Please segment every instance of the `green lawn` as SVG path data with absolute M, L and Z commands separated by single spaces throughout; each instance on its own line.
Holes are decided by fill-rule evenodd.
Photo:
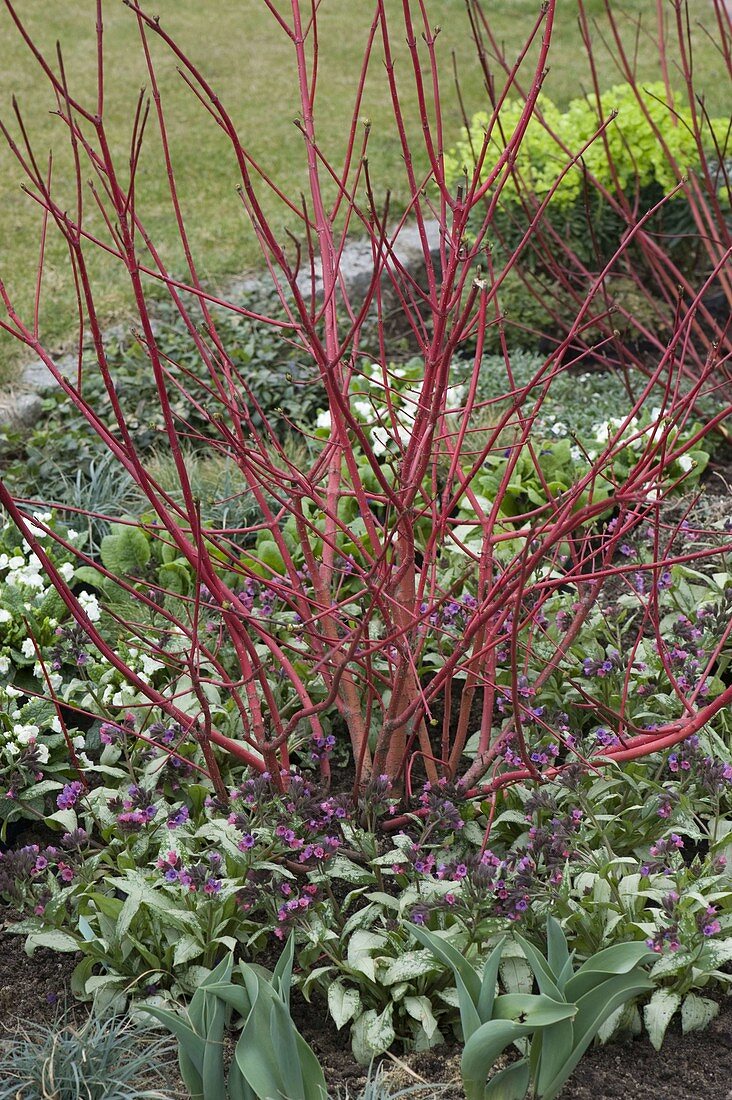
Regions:
M 297 193 L 304 185 L 302 143 L 292 121 L 298 111 L 289 44 L 260 0 L 156 0 L 150 6 L 208 76 L 231 111 L 245 144 L 286 191 Z M 258 249 L 235 192 L 236 168 L 221 134 L 177 76 L 173 61 L 157 43 L 160 83 L 165 100 L 179 182 L 201 270 L 213 286 L 258 265 Z M 321 35 L 322 75 L 319 90 L 319 131 L 324 147 L 335 154 L 346 130 L 360 52 L 372 8 L 368 0 L 323 0 Z M 0 15 L 3 62 L 0 74 L 0 112 L 13 125 L 9 96 L 16 94 L 41 158 L 53 147 L 57 189 L 71 204 L 70 161 L 60 122 L 48 115 L 53 103 L 38 70 L 3 6 Z M 39 234 L 38 209 L 19 189 L 22 174 L 7 148 L 0 148 L 0 275 L 25 310 L 31 305 Z M 39 44 L 49 50 L 60 39 L 74 94 L 94 99 L 94 4 L 89 0 L 75 2 L 16 0 Z M 145 76 L 134 16 L 119 0 L 106 4 L 108 67 L 107 111 L 110 131 L 121 152 L 126 148 L 136 96 Z M 482 77 L 473 55 L 463 0 L 429 0 L 430 16 L 443 27 L 440 40 L 447 133 L 458 133 L 461 119 L 452 77 L 451 53 L 456 54 L 466 106 L 470 113 L 484 104 Z M 400 157 L 390 117 L 383 68 L 375 64 L 363 112 L 373 121 L 369 154 L 372 177 L 379 190 L 393 189 L 397 205 L 401 197 Z M 175 270 L 182 269 L 152 124 L 138 185 L 138 205 L 150 232 Z M 560 0 L 546 90 L 560 102 L 580 93 L 587 80 L 576 22 L 577 0 Z M 53 239 L 49 247 L 42 329 L 47 342 L 56 349 L 68 343 L 75 333 L 73 284 L 62 246 Z M 486 8 L 509 52 L 516 50 L 539 8 L 536 0 L 487 0 Z M 124 318 L 128 309 L 123 273 L 109 262 L 97 262 L 98 302 L 106 318 Z M 697 31 L 699 86 L 708 88 L 710 106 L 717 111 L 724 108 L 725 83 L 715 77 L 715 52 L 708 40 Z M 651 34 L 639 42 L 639 70 L 648 80 L 659 77 L 655 47 Z M 399 42 L 398 69 L 404 76 L 406 110 L 415 135 L 419 126 L 407 71 L 403 36 L 395 35 Z M 8 339 L 0 341 L 0 381 L 17 374 L 18 350 Z M 655 0 L 634 0 L 633 9 L 646 11 L 649 33 L 654 27 Z M 603 84 L 618 80 L 611 60 L 601 49 Z M 692 0 L 694 14 L 707 10 L 706 0 Z M 272 202 L 267 205 L 279 225 L 284 219 Z M 589 7 L 600 14 L 603 0 L 590 0 Z M 395 21 L 402 4 L 391 0 Z

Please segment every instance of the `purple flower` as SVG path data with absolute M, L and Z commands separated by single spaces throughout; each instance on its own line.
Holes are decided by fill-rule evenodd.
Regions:
M 84 790 L 82 782 L 74 781 L 64 786 L 63 789 L 57 797 L 56 802 L 58 808 L 64 810 L 73 808 Z
M 168 818 L 167 825 L 168 829 L 173 829 L 186 824 L 189 820 L 190 816 L 188 808 L 184 805 Z
M 119 727 L 111 723 L 102 723 L 99 732 L 101 743 L 105 745 L 115 744 L 121 731 Z

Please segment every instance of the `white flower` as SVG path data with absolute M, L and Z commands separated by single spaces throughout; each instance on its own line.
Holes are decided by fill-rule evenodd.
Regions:
M 4 582 L 10 586 L 23 585 L 42 589 L 45 585 L 40 575 L 41 563 L 35 555 L 31 555 L 27 565 L 23 557 L 17 556 L 10 559 L 9 564 L 9 571 Z
M 14 735 L 16 742 L 22 745 L 26 745 L 35 741 L 39 732 L 39 726 L 32 724 L 19 724 L 14 727 Z
M 695 464 L 693 459 L 687 454 L 685 454 L 680 457 L 678 461 L 681 468 L 685 473 L 691 470 Z
M 321 429 L 329 429 L 331 426 L 331 415 L 329 410 L 321 411 L 316 418 L 316 428 Z
M 59 572 L 63 579 L 67 581 L 70 581 L 74 575 L 75 568 L 72 562 L 64 562 L 59 568 Z
M 367 419 L 372 418 L 372 409 L 370 404 L 368 401 L 361 399 L 353 402 L 353 408 L 362 418 Z
M 75 750 L 83 750 L 85 747 L 85 737 L 82 735 L 78 735 L 72 739 L 72 744 Z
M 12 614 L 7 610 L 3 608 L 0 608 L 0 623 L 6 623 L 12 621 Z
M 95 622 L 100 619 L 101 613 L 98 602 L 97 597 L 94 595 L 83 590 L 78 596 L 79 603 L 91 622 Z
M 58 716 L 54 716 L 50 723 L 50 728 L 53 732 L 60 733 L 62 732 L 62 727 Z
M 36 743 L 35 752 L 36 750 L 36 758 L 39 763 L 44 764 L 48 763 L 49 757 L 49 749 L 47 745 Z
M 568 430 L 566 424 L 560 421 L 556 421 L 552 426 L 551 430 L 553 435 L 561 436 L 567 433 Z
M 10 659 L 6 656 L 2 656 L 0 659 L 0 675 L 3 675 L 7 673 L 10 667 Z
M 592 429 L 595 434 L 595 438 L 597 442 L 603 443 L 607 441 L 611 432 L 619 428 L 624 422 L 622 418 L 615 418 L 611 417 L 605 422 L 593 425 Z
M 144 673 L 150 675 L 156 671 L 164 667 L 163 663 L 154 659 L 146 654 L 141 654 L 141 662 Z
M 11 685 L 7 685 L 4 689 L 5 692 L 8 697 L 18 697 L 23 693 Z
M 26 638 L 21 645 L 21 651 L 24 656 L 29 659 L 34 657 L 36 652 L 34 643 L 32 638 Z
M 68 529 L 66 537 L 67 537 L 67 541 L 73 542 L 77 540 L 79 536 L 78 532 L 72 529 Z
M 378 455 L 386 452 L 387 447 L 391 440 L 389 433 L 383 428 L 379 427 L 374 429 L 371 433 L 371 438 L 374 454 Z

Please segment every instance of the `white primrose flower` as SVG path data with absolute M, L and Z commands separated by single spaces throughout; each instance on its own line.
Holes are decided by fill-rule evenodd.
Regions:
M 13 617 L 10 611 L 4 608 L 0 608 L 0 623 L 6 623 L 11 622 Z
M 9 570 L 4 582 L 9 586 L 17 586 L 22 585 L 40 589 L 44 588 L 44 581 L 40 574 L 41 568 L 41 563 L 35 555 L 31 555 L 27 564 L 24 558 L 17 556 L 10 559 Z
M 18 744 L 25 745 L 35 741 L 39 732 L 39 727 L 34 724 L 19 724 L 15 726 L 13 731 L 15 740 Z
M 618 429 L 623 423 L 623 419 L 611 417 L 605 422 L 593 425 L 592 430 L 595 434 L 596 441 L 602 443 L 607 442 L 611 433 Z
M 58 716 L 54 716 L 51 720 L 49 724 L 51 730 L 56 733 L 62 733 L 62 727 Z
M 689 472 L 695 465 L 694 461 L 688 454 L 684 454 L 678 460 L 680 468 L 685 472 Z
M 0 675 L 4 675 L 9 671 L 10 665 L 10 659 L 6 656 L 0 656 Z
M 379 427 L 372 430 L 371 434 L 371 438 L 373 450 L 375 455 L 384 454 L 391 439 L 389 433 L 383 428 Z
M 29 659 L 34 657 L 36 652 L 33 640 L 34 639 L 28 638 L 23 641 L 21 647 L 21 651 L 24 656 Z
M 91 622 L 95 622 L 99 620 L 101 616 L 101 612 L 98 601 L 96 596 L 83 590 L 77 597 L 82 608 Z
M 141 654 L 140 660 L 142 665 L 143 672 L 148 675 L 152 675 L 156 671 L 164 667 L 163 663 L 145 654 Z
M 72 562 L 66 562 L 59 567 L 59 572 L 63 579 L 69 582 L 73 577 L 76 570 Z
M 331 426 L 331 415 L 329 410 L 321 411 L 316 418 L 315 424 L 317 429 L 329 429 Z
M 47 745 L 40 743 L 36 743 L 35 749 L 36 751 L 36 758 L 39 763 L 44 764 L 48 763 L 49 759 L 49 749 Z

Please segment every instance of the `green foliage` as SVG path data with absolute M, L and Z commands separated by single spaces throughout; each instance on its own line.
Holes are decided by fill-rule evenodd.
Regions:
M 130 499 L 130 483 L 118 469 L 111 469 L 105 444 L 91 431 L 85 418 L 60 391 L 45 397 L 43 419 L 29 432 L 7 430 L 0 433 L 0 454 L 4 479 L 17 495 L 35 496 L 42 484 L 45 499 L 76 506 L 80 495 L 85 494 L 84 508 L 119 516 Z M 305 355 L 282 338 L 282 333 L 227 311 L 216 311 L 217 334 L 278 437 L 287 438 L 291 425 L 312 421 L 323 402 L 322 389 Z M 206 410 L 209 404 L 208 372 L 185 326 L 169 303 L 156 304 L 159 352 L 169 360 L 169 398 L 178 429 L 199 447 L 214 433 Z M 121 335 L 107 342 L 106 353 L 117 396 L 138 454 L 148 456 L 165 450 L 168 442 L 161 420 L 159 396 L 145 347 L 132 336 Z M 92 353 L 85 353 L 84 394 L 102 418 L 114 423 L 111 401 Z M 273 296 L 261 290 L 245 295 L 246 307 L 276 316 L 282 309 Z M 175 385 L 184 379 L 188 395 L 185 399 Z M 252 410 L 253 424 L 261 427 L 260 411 Z
M 552 201 L 559 210 L 567 210 L 583 197 L 585 171 L 611 189 L 615 187 L 609 165 L 614 167 L 620 191 L 657 184 L 666 192 L 677 183 L 670 161 L 673 156 L 682 171 L 693 168 L 699 160 L 689 110 L 671 110 L 666 101 L 666 90 L 662 82 L 647 83 L 639 90 L 643 106 L 638 103 L 635 89 L 628 84 L 615 85 L 597 97 L 592 94 L 573 99 L 563 112 L 544 94 L 539 96 L 537 113 L 530 120 L 515 159 L 516 173 L 528 190 L 541 199 L 550 191 L 570 157 L 591 139 L 603 121 L 617 111 L 617 118 L 607 131 L 607 142 L 596 140 L 583 154 L 582 163 L 571 168 L 558 185 Z M 447 175 L 453 186 L 461 182 L 465 166 L 471 170 L 483 146 L 490 116 L 483 111 L 473 117 L 469 130 L 447 158 Z M 489 149 L 502 150 L 515 129 L 523 108 L 522 103 L 509 99 L 504 103 L 491 136 L 486 166 L 494 164 Z M 727 123 L 709 120 L 708 137 L 711 145 L 713 133 L 722 138 Z M 502 195 L 503 203 L 518 203 L 518 194 L 510 181 Z M 647 115 L 662 132 L 669 151 L 670 158 L 659 143 Z
M 49 1026 L 33 1022 L 25 1023 L 19 1032 L 10 1039 L 0 1039 L 0 1100 L 40 1100 L 49 1096 L 56 1100 L 137 1100 L 166 1100 L 166 1094 L 148 1087 L 160 1065 L 172 1052 L 172 1045 L 166 1040 L 151 1036 L 150 1031 L 133 1025 L 124 1017 L 99 1017 L 92 1015 L 79 1026 L 70 1015 Z
M 689 174 L 700 172 L 698 143 L 688 108 L 667 105 L 667 93 L 661 81 L 636 87 L 620 83 L 597 96 L 590 94 L 572 100 L 564 111 L 542 93 L 516 155 L 513 170 L 501 192 L 492 219 L 491 241 L 494 271 L 520 248 L 529 216 L 553 192 L 535 233 L 502 283 L 497 298 L 501 315 L 510 327 L 508 343 L 535 347 L 571 327 L 585 293 L 586 269 L 599 270 L 611 261 L 635 216 L 617 211 L 613 198 L 645 212 L 657 206 L 667 193 Z M 651 282 L 648 294 L 639 294 L 634 283 L 646 268 L 640 252 L 632 243 L 603 285 L 608 302 L 618 309 L 614 326 L 623 337 L 625 309 L 633 319 L 627 335 L 634 346 L 638 340 L 637 324 L 669 333 L 674 319 L 660 300 L 654 309 Z M 655 211 L 649 228 L 676 268 L 690 276 L 699 264 L 699 231 L 684 189 Z M 472 171 L 483 146 L 490 115 L 479 111 L 446 160 L 448 176 L 455 188 Z M 485 170 L 513 134 L 524 105 L 511 98 L 504 103 L 490 137 Z M 725 145 L 727 122 L 706 117 L 702 122 L 702 138 L 714 162 Z M 567 169 L 570 159 L 593 137 L 602 122 L 618 111 L 602 137 L 593 141 L 576 164 Z M 567 249 L 560 280 L 551 265 L 558 239 Z M 488 325 L 485 345 L 492 351 L 500 350 L 498 325 Z
M 467 1100 L 520 1100 L 529 1093 L 541 1100 L 555 1098 L 606 1019 L 629 999 L 653 987 L 640 967 L 654 957 L 643 943 L 616 944 L 595 955 L 576 969 L 560 924 L 551 916 L 547 922 L 547 956 L 542 955 L 531 943 L 516 935 L 538 984 L 539 994 L 495 994 L 504 943 L 500 941 L 488 957 L 481 978 L 449 941 L 417 926 L 413 935 L 454 972 L 457 985 L 464 1042 L 462 1076 Z M 529 1052 L 486 1081 L 491 1068 L 507 1045 L 531 1038 Z
M 322 1070 L 312 1050 L 296 1029 L 289 1012 L 289 1003 L 295 940 L 291 936 L 272 974 L 241 962 L 233 973 L 232 958 L 228 957 L 200 984 L 189 1005 L 186 1020 L 169 1010 L 147 1005 L 146 1010 L 167 1026 L 178 1039 L 181 1074 L 193 1100 L 221 1100 L 227 1087 L 230 1100 L 325 1100 L 327 1090 Z M 224 1067 L 223 1037 L 229 1009 L 234 1010 L 243 1021 L 227 1080 Z

